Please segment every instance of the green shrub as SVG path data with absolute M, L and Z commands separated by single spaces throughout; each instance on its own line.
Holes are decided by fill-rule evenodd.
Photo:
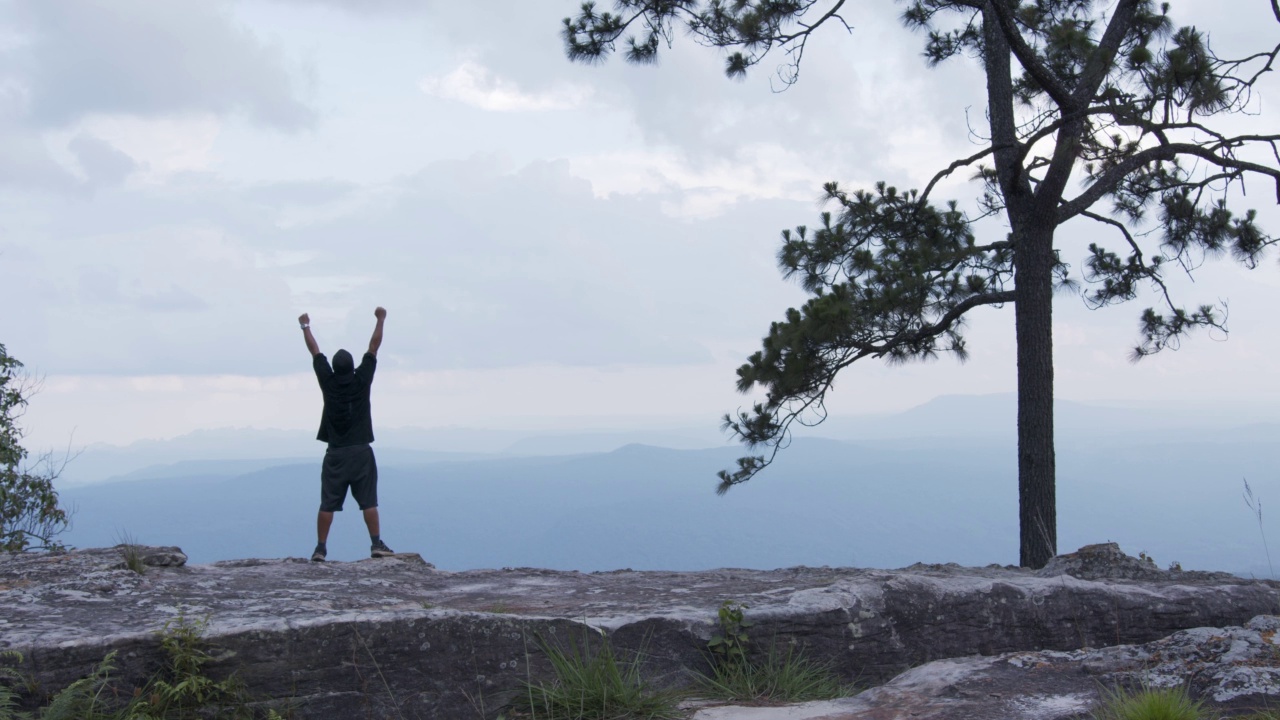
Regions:
M 123 717 L 131 717 L 118 712 L 112 712 L 109 703 L 114 697 L 110 684 L 110 675 L 115 668 L 114 663 L 116 652 L 109 653 L 95 668 L 89 676 L 80 679 L 58 692 L 46 707 L 37 715 L 42 720 L 112 720 Z
M 250 720 L 255 717 L 263 717 L 267 720 L 284 720 L 276 711 L 254 712 L 243 686 L 233 677 L 218 682 L 204 674 L 204 666 L 213 659 L 204 648 L 203 638 L 206 625 L 204 621 L 189 621 L 183 613 L 169 621 L 159 633 L 161 646 L 167 658 L 167 665 L 140 688 L 123 689 L 111 681 L 117 653 L 111 652 L 97 665 L 91 674 L 58 691 L 38 714 L 18 712 L 15 686 L 26 680 L 15 668 L 0 665 L 0 720 Z M 14 660 L 21 664 L 22 658 L 17 652 L 0 653 L 0 660 Z
M 731 668 L 745 666 L 747 662 L 747 648 L 750 640 L 746 630 L 753 624 L 745 618 L 746 605 L 735 601 L 725 600 L 717 611 L 719 628 L 707 644 L 712 656 L 712 665 L 723 668 Z
M 143 693 L 143 701 L 129 720 L 182 720 L 201 717 L 200 711 L 210 706 L 220 707 L 218 717 L 251 717 L 251 714 L 241 709 L 245 703 L 244 690 L 234 677 L 218 682 L 204 674 L 204 666 L 213 659 L 204 648 L 203 638 L 208 621 L 189 621 L 183 612 L 177 617 L 165 623 L 160 635 L 161 645 L 168 659 L 168 667 L 151 681 Z
M 0 720 L 29 720 L 31 716 L 27 713 L 17 711 L 17 694 L 13 686 L 23 682 L 24 678 L 16 668 L 5 665 L 0 665 Z M 0 662 L 12 661 L 15 665 L 23 663 L 23 656 L 19 652 L 11 650 L 0 652 Z

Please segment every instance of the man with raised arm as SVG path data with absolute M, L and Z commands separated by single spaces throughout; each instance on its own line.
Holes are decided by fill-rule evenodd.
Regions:
M 320 349 L 310 329 L 309 315 L 305 313 L 298 317 L 307 348 L 313 357 L 313 365 L 324 399 L 323 412 L 317 439 L 327 443 L 321 474 L 321 501 L 317 521 L 317 545 L 311 557 L 313 561 L 325 561 L 327 554 L 326 542 L 335 512 L 342 510 L 348 489 L 362 511 L 371 539 L 371 557 L 378 558 L 395 554 L 381 539 L 377 495 L 377 467 L 371 444 L 374 440 L 371 417 L 370 390 L 376 367 L 376 355 L 382 341 L 386 310 L 379 306 L 375 311 L 376 323 L 368 348 L 359 366 L 355 368 L 352 354 L 342 348 L 334 354 L 332 366 Z

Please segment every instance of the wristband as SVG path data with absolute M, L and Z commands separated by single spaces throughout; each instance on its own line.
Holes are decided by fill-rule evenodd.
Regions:
M 309 328 L 309 324 L 301 323 L 300 324 L 300 328 L 304 330 L 305 330 Z

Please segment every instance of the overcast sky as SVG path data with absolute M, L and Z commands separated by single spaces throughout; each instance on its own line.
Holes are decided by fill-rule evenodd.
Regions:
M 747 401 L 733 392 L 734 372 L 775 319 L 805 298 L 774 267 L 780 229 L 815 222 L 820 184 L 921 186 L 939 167 L 973 151 L 967 124 L 983 120 L 982 76 L 969 60 L 929 70 L 920 56 L 921 40 L 896 22 L 901 5 L 885 0 L 852 3 L 852 33 L 829 27 L 812 40 L 798 85 L 774 93 L 769 60 L 743 82 L 725 80 L 719 54 L 681 38 L 656 67 L 570 64 L 557 31 L 579 0 L 200 0 L 0 0 L 0 332 L 0 343 L 46 380 L 26 419 L 32 445 L 119 443 L 227 426 L 313 428 L 321 405 L 295 317 L 308 311 L 323 351 L 365 348 L 377 304 L 389 309 L 375 397 L 375 422 L 383 426 L 579 427 L 694 419 L 710 424 Z M 1179 351 L 1130 365 L 1141 303 L 1090 313 L 1078 297 L 1060 296 L 1055 309 L 1059 397 L 1144 405 L 1269 404 L 1280 400 L 1280 344 L 1273 315 L 1280 284 L 1274 255 L 1252 273 L 1228 265 L 1208 266 L 1182 287 L 1187 303 L 1230 301 L 1230 340 L 1200 334 Z M 845 372 L 831 404 L 837 413 L 901 410 L 941 394 L 1013 391 L 1012 309 L 975 313 L 970 334 L 971 361 L 888 367 L 873 361 Z M 1266 0 L 1175 2 L 1174 15 L 1208 28 L 1218 49 L 1256 49 L 1278 35 Z M 1278 84 L 1271 80 L 1250 121 L 1274 130 Z M 1248 198 L 1276 230 L 1274 195 L 1261 187 Z M 957 177 L 943 195 L 971 199 L 976 188 Z

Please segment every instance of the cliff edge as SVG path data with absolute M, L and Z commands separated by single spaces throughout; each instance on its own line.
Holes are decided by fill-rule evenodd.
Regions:
M 906 670 L 937 660 L 1041 651 L 1061 652 L 1151 643 L 1183 629 L 1237 626 L 1280 609 L 1278 585 L 1223 574 L 1165 571 L 1123 554 L 1115 545 L 1098 545 L 1058 558 L 1038 573 L 1011 567 L 914 566 L 898 570 L 799 567 L 767 571 L 726 569 L 696 572 L 568 572 L 523 568 L 450 572 L 437 570 L 414 554 L 348 563 L 314 563 L 300 559 L 243 560 L 191 566 L 178 548 L 137 548 L 144 575 L 126 568 L 120 548 L 83 550 L 62 554 L 0 554 L 0 650 L 18 650 L 38 687 L 56 690 L 87 674 L 109 651 L 118 650 L 120 678 L 145 677 L 162 662 L 157 632 L 179 615 L 206 621 L 205 638 L 213 656 L 209 675 L 237 674 L 257 696 L 281 699 L 297 718 L 372 717 L 440 718 L 493 717 L 525 679 L 551 676 L 533 639 L 607 633 L 616 649 L 645 649 L 648 670 L 658 681 L 673 685 L 686 681 L 688 668 L 704 669 L 706 644 L 716 627 L 717 610 L 725 600 L 745 604 L 755 638 L 795 643 L 863 686 L 883 684 Z M 883 714 L 805 716 L 810 717 L 895 717 Z

